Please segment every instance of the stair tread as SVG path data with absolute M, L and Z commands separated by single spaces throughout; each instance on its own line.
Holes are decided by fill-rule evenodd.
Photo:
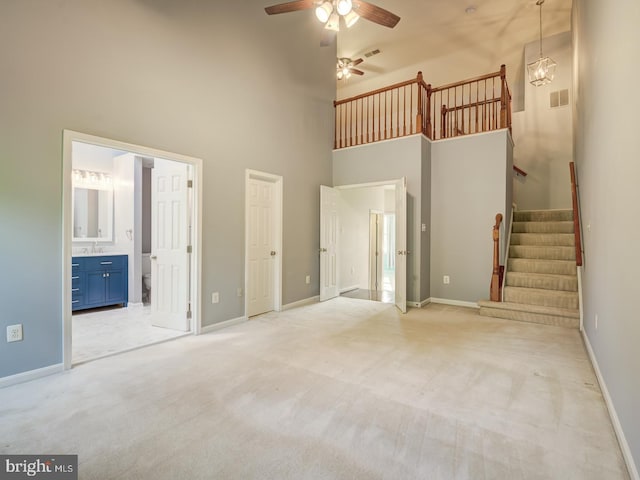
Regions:
M 519 292 L 531 294 L 536 295 L 541 295 L 557 297 L 572 297 L 577 296 L 577 291 L 570 291 L 554 290 L 542 289 L 523 287 L 505 286 L 504 289 L 509 289 L 515 292 Z
M 562 233 L 542 232 L 538 233 L 526 232 L 513 232 L 511 235 L 511 246 L 564 246 L 568 247 L 575 246 L 575 237 L 573 233 Z
M 509 271 L 505 274 L 508 276 L 522 277 L 543 278 L 549 278 L 561 280 L 566 279 L 572 279 L 572 280 L 577 278 L 577 274 L 553 274 L 529 272 Z
M 504 310 L 511 310 L 546 315 L 574 318 L 580 318 L 579 309 L 569 309 L 558 307 L 552 307 L 517 303 L 513 302 L 494 302 L 487 300 L 481 300 L 477 303 L 480 307 Z

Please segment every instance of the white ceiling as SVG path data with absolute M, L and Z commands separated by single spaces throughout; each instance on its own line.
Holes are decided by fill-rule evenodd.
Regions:
M 376 48 L 382 50 L 379 55 L 368 58 L 357 67 L 366 73 L 363 77 L 352 76 L 348 81 L 350 89 L 360 82 L 414 65 L 465 50 L 472 54 L 496 57 L 496 71 L 502 62 L 518 72 L 523 66 L 522 53 L 525 44 L 537 40 L 539 36 L 539 8 L 534 0 L 372 0 L 374 4 L 386 9 L 402 18 L 393 30 L 362 19 L 350 29 L 342 28 L 338 35 L 337 46 L 337 56 L 355 59 Z M 543 7 L 543 33 L 545 37 L 570 30 L 571 0 L 546 0 Z M 464 11 L 471 6 L 475 7 L 475 13 L 469 15 Z M 338 82 L 338 89 L 344 88 L 344 82 Z M 490 72 L 476 72 L 473 76 Z

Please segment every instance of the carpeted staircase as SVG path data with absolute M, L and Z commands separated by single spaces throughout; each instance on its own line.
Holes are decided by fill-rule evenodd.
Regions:
M 573 215 L 572 210 L 532 210 L 530 211 L 514 211 L 514 216 L 503 290 L 503 302 L 479 301 L 480 315 L 575 328 L 579 328 L 579 311 L 578 288 L 575 254 Z

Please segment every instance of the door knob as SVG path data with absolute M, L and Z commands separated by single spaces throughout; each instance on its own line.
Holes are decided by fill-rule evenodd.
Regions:
M 271 256 L 275 256 L 276 255 L 276 251 L 271 251 L 270 254 Z
M 320 248 L 320 253 L 324 253 L 328 251 L 327 250 L 326 248 Z
M 151 256 L 150 257 L 151 260 L 156 260 L 157 258 L 157 256 L 155 255 L 153 255 Z

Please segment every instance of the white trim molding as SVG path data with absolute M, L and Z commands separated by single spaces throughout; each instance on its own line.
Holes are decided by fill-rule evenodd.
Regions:
M 449 305 L 453 306 L 457 306 L 471 308 L 476 308 L 476 309 L 480 308 L 476 302 L 472 302 L 455 300 L 439 298 L 431 297 L 426 301 L 431 303 Z
M 216 323 L 202 327 L 200 333 L 204 334 L 219 330 L 226 328 L 243 323 L 248 321 L 248 317 L 244 316 L 239 317 Z
M 622 427 L 607 387 L 601 372 L 594 352 L 585 331 L 582 329 L 582 337 L 597 378 L 615 432 L 627 467 L 628 472 L 632 480 L 640 480 L 640 476 Z
M 318 303 L 320 300 L 319 294 L 315 296 L 311 297 L 294 302 L 284 305 L 283 304 L 282 310 L 288 310 L 308 305 L 316 303 Z
M 351 286 L 340 289 L 340 294 L 341 294 L 359 289 L 360 287 L 357 285 L 353 286 Z
M 60 363 L 49 366 L 27 371 L 1 378 L 0 379 L 0 388 L 2 388 L 17 384 L 26 382 L 40 378 L 63 372 L 64 370 L 64 363 Z

